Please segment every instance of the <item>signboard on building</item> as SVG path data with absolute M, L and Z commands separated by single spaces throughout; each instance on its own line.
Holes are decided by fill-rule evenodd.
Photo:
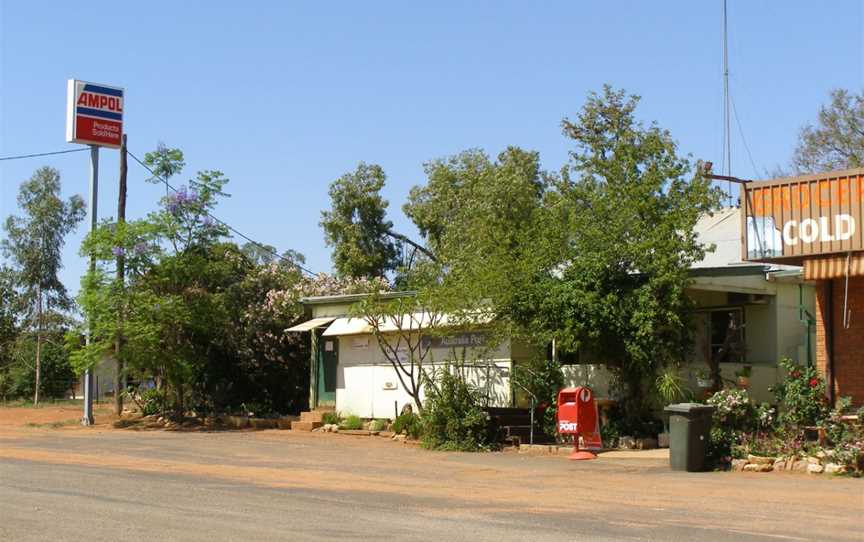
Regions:
M 864 250 L 863 220 L 864 216 L 864 169 L 843 171 L 743 184 L 742 218 L 743 256 L 745 260 L 794 264 L 801 265 L 805 260 L 824 255 L 847 253 Z
M 461 333 L 457 333 L 441 336 L 432 336 L 426 335 L 422 337 L 422 345 L 426 348 L 440 349 L 461 348 L 478 348 L 487 346 L 487 334 L 482 332 L 465 332 Z
M 67 88 L 67 113 L 66 136 L 67 142 L 120 148 L 123 130 L 124 92 L 122 88 L 76 80 L 69 80 Z

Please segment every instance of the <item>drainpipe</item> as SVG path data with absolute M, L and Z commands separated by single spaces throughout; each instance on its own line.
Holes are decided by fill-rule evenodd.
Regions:
M 314 410 L 317 406 L 318 399 L 317 394 L 317 380 L 318 358 L 319 339 L 317 329 L 311 329 L 310 367 L 309 410 Z
M 826 356 L 826 390 L 829 403 L 833 408 L 835 402 L 834 379 L 834 354 L 833 356 L 834 336 L 833 323 L 834 319 L 833 280 L 829 280 L 825 281 L 826 299 L 826 306 L 825 315 L 823 319 L 823 324 L 825 328 Z
M 811 332 L 814 324 L 814 320 L 812 316 L 803 304 L 803 284 L 799 283 L 798 285 L 799 291 L 799 319 L 806 327 L 806 347 L 807 351 L 806 358 L 808 367 L 813 367 L 813 360 Z

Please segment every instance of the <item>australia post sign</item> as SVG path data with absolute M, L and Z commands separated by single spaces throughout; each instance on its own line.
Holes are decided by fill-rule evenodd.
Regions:
M 67 114 L 66 141 L 70 142 L 120 148 L 123 130 L 124 92 L 122 88 L 76 80 L 69 80 L 67 90 Z
M 862 233 L 864 214 L 864 168 L 798 177 L 748 183 L 744 185 L 742 228 L 743 236 L 743 255 L 745 260 L 798 264 L 816 256 L 864 251 L 864 237 Z

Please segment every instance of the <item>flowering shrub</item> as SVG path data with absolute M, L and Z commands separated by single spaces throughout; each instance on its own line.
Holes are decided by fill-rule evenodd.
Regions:
M 784 381 L 772 388 L 779 408 L 778 422 L 789 429 L 799 430 L 804 427 L 818 424 L 828 416 L 828 407 L 825 395 L 825 382 L 814 367 L 805 367 L 797 364 L 789 359 L 782 359 L 779 365 L 787 372 Z
M 753 427 L 755 410 L 746 390 L 740 389 L 725 389 L 717 392 L 707 400 L 708 404 L 715 407 L 714 416 L 714 426 L 738 430 L 745 430 Z
M 741 445 L 749 431 L 755 430 L 756 410 L 746 390 L 740 389 L 725 389 L 717 392 L 708 399 L 707 403 L 715 407 L 713 416 L 708 448 L 709 458 L 716 463 L 727 463 L 731 458 L 733 449 Z

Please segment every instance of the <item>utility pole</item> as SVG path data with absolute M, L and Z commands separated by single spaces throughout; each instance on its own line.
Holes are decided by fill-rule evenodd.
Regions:
M 94 232 L 97 226 L 98 182 L 99 145 L 90 145 L 91 171 L 91 176 L 89 189 L 90 203 L 88 207 L 88 215 L 90 227 L 90 233 Z M 94 421 L 93 414 L 93 376 L 92 371 L 89 367 L 84 374 L 84 410 L 81 423 L 85 426 L 93 425 Z M 89 273 L 95 273 L 96 262 L 95 257 L 91 255 L 89 265 Z M 90 344 L 92 331 L 88 322 L 86 337 L 86 344 Z
M 122 416 L 123 408 L 123 398 L 121 390 L 125 390 L 124 381 L 124 368 L 121 359 L 121 353 L 124 339 L 123 334 L 124 311 L 125 307 L 121 304 L 117 317 L 117 335 L 115 341 L 114 393 L 114 404 L 115 415 Z M 127 135 L 123 134 L 121 139 L 120 158 L 119 188 L 117 218 L 117 226 L 118 230 L 122 229 L 125 223 L 127 187 Z M 116 273 L 117 283 L 122 292 L 125 291 L 125 253 L 121 249 L 116 256 Z M 125 294 L 121 292 L 121 299 L 125 299 Z

